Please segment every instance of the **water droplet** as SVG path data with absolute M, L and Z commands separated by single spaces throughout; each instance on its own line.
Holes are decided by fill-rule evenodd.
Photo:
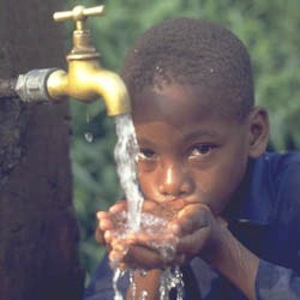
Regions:
M 125 272 L 118 268 L 117 267 L 114 271 L 112 285 L 113 283 L 114 295 L 114 300 L 124 300 L 124 299 L 120 290 L 118 286 L 118 283 L 120 279 L 124 276 Z
M 85 132 L 84 135 L 85 140 L 89 143 L 92 143 L 94 140 L 94 135 L 90 132 Z
M 141 293 L 139 299 L 140 300 L 146 300 L 147 298 L 146 297 L 148 296 L 148 292 L 145 290 L 141 291 Z
M 119 223 L 117 236 L 127 235 L 131 231 L 137 231 L 141 229 L 147 233 L 156 232 L 158 229 L 166 227 L 168 221 L 150 214 L 142 213 L 141 209 L 143 200 L 143 197 L 139 189 L 137 174 L 136 160 L 138 156 L 139 150 L 131 117 L 129 114 L 116 117 L 116 131 L 118 136 L 118 140 L 115 149 L 115 160 L 117 164 L 117 170 L 122 188 L 128 200 L 128 214 L 121 213 L 115 221 Z M 177 295 L 176 300 L 183 300 L 183 293 L 184 285 L 181 271 L 179 267 L 173 268 L 166 268 L 163 272 L 160 285 L 160 299 L 163 300 L 169 299 L 169 293 L 172 289 L 176 289 Z M 123 298 L 118 288 L 118 284 L 123 274 L 129 273 L 129 280 L 131 285 L 133 298 L 139 297 L 138 300 L 145 300 L 149 297 L 146 290 L 141 291 L 140 295 L 136 295 L 136 288 L 133 275 L 133 270 L 126 270 L 122 273 L 117 267 L 114 271 L 113 286 L 115 293 L 114 300 L 122 300 Z M 156 247 L 163 259 L 174 257 L 176 247 L 166 239 L 157 244 L 151 246 Z M 146 276 L 146 271 L 140 270 L 142 276 Z M 158 65 L 156 71 L 163 71 Z
M 158 74 L 162 74 L 163 72 L 163 70 L 161 66 L 157 65 L 155 68 Z
M 147 271 L 142 269 L 141 271 L 140 269 L 140 276 L 145 277 L 147 276 Z
M 86 112 L 86 122 L 89 123 L 90 123 L 91 119 L 89 114 L 90 113 Z

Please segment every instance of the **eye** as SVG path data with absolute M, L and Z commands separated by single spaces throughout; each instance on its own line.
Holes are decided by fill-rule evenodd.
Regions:
M 138 158 L 141 160 L 145 160 L 149 159 L 147 160 L 154 159 L 156 155 L 156 154 L 153 150 L 149 149 L 145 149 L 141 148 L 139 154 L 138 153 Z
M 216 145 L 203 143 L 202 144 L 198 144 L 194 146 L 193 147 L 191 151 L 190 157 L 202 157 L 210 155 L 213 150 L 217 147 Z

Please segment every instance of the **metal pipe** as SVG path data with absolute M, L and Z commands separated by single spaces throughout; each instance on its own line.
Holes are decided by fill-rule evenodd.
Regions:
M 76 6 L 72 11 L 55 13 L 54 17 L 56 21 L 63 21 L 71 19 L 75 21 L 76 29 L 73 33 L 73 48 L 67 56 L 68 66 L 68 73 L 60 69 L 49 69 L 33 70 L 24 75 L 20 75 L 17 82 L 16 91 L 23 101 L 28 102 L 60 100 L 70 97 L 83 102 L 88 102 L 93 101 L 102 97 L 106 105 L 108 115 L 113 116 L 130 112 L 131 108 L 129 96 L 125 85 L 119 75 L 110 71 L 103 69 L 99 61 L 100 55 L 93 46 L 91 40 L 91 34 L 89 30 L 85 29 L 84 22 L 88 16 L 102 15 L 103 7 L 98 7 L 86 9 L 82 6 Z

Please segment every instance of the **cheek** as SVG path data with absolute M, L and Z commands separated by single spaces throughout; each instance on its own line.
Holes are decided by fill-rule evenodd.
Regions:
M 156 192 L 155 193 L 155 188 L 157 185 L 153 174 L 152 172 L 150 177 L 149 173 L 139 170 L 138 177 L 140 187 L 143 193 L 146 198 L 153 198 L 153 196 Z
M 203 183 L 203 186 L 198 186 L 198 193 L 201 194 L 201 193 L 205 195 L 204 199 L 204 203 L 207 204 L 215 215 L 219 215 L 231 200 L 233 196 L 240 184 L 244 176 L 246 170 L 247 160 L 243 159 L 237 163 L 232 163 L 231 159 L 222 163 L 210 170 L 209 174 L 202 174 L 202 179 L 198 178 L 199 182 Z

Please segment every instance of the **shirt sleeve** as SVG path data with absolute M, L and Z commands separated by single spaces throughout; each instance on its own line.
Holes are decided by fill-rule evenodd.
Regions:
M 260 259 L 259 270 L 256 279 L 256 295 L 258 300 L 300 300 L 300 276 L 292 270 L 287 268 L 270 263 Z

